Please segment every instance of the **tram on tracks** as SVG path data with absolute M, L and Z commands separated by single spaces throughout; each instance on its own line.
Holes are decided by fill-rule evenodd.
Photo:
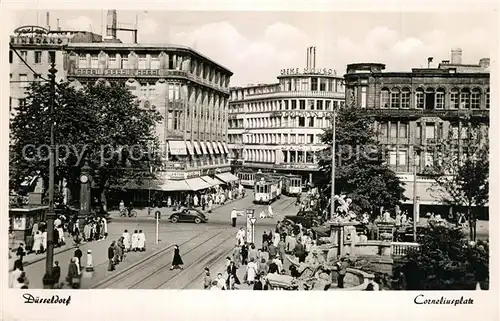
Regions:
M 302 177 L 298 175 L 286 174 L 288 175 L 284 175 L 282 181 L 283 181 L 282 192 L 284 195 L 291 196 L 296 196 L 302 193 Z
M 273 179 L 270 177 L 261 177 L 261 179 L 255 182 L 254 189 L 254 204 L 270 204 L 274 202 L 274 201 L 278 199 L 281 193 L 280 188 L 280 184 L 279 180 Z
M 256 181 L 260 181 L 262 177 L 263 178 L 267 178 L 269 175 L 269 173 L 256 172 L 252 171 L 241 171 L 237 173 L 237 177 L 239 178 L 241 184 L 245 187 L 249 187 L 253 188 L 255 184 Z

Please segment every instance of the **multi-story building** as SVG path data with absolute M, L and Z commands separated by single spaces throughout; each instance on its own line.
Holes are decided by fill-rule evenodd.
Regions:
M 57 71 L 56 80 L 66 80 L 66 75 L 64 72 L 64 47 L 71 43 L 85 43 L 102 42 L 102 37 L 93 33 L 85 31 L 70 31 L 62 30 L 58 27 L 55 31 L 50 29 L 49 18 L 47 15 L 47 27 L 31 26 L 23 26 L 16 29 L 10 39 L 9 61 L 10 65 L 10 85 L 9 108 L 12 113 L 15 113 L 16 108 L 26 103 L 26 88 L 34 81 L 42 81 L 43 78 L 48 79 L 49 69 L 54 58 Z M 22 60 L 24 60 L 36 73 L 35 75 Z
M 330 116 L 332 111 L 344 104 L 344 82 L 342 77 L 337 75 L 333 69 L 320 69 L 315 66 L 316 52 L 315 47 L 308 47 L 307 52 L 307 61 L 306 68 L 302 69 L 297 68 L 283 69 L 278 77 L 279 83 L 253 85 L 231 88 L 231 100 L 229 104 L 229 120 L 228 133 L 229 147 L 232 159 L 240 163 L 242 167 L 302 175 L 305 181 L 315 181 L 314 174 L 319 172 L 317 157 L 318 152 L 326 147 L 321 141 L 320 137 L 324 128 L 330 126 Z
M 41 74 L 47 74 L 50 67 L 47 51 L 51 50 L 56 51 L 56 65 L 58 78 L 67 80 L 77 87 L 87 83 L 93 84 L 100 81 L 121 83 L 131 90 L 143 108 L 154 107 L 163 116 L 163 120 L 155 130 L 166 157 L 159 171 L 159 176 L 163 178 L 159 189 L 166 191 L 177 191 L 198 190 L 213 186 L 221 181 L 211 179 L 210 175 L 214 175 L 225 183 L 238 179 L 230 173 L 230 165 L 227 159 L 227 133 L 229 90 L 229 81 L 233 72 L 188 47 L 172 45 L 157 45 L 123 44 L 116 36 L 116 12 L 111 9 L 108 13 L 107 37 L 96 37 L 84 38 L 80 32 L 72 36 L 64 32 L 65 37 L 37 37 L 38 31 L 33 31 L 28 40 L 10 39 L 24 47 L 17 47 L 26 58 L 26 62 Z M 23 63 L 12 58 L 11 63 L 11 78 L 31 81 L 34 76 Z M 11 83 L 11 96 L 23 104 L 22 88 L 16 89 Z M 24 48 L 30 48 L 32 55 L 26 54 Z M 33 27 L 38 30 L 45 28 Z
M 483 122 L 483 130 L 487 130 L 489 125 L 490 87 L 489 58 L 484 58 L 476 65 L 461 63 L 461 49 L 453 49 L 451 61 L 442 61 L 436 68 L 414 69 L 410 72 L 384 72 L 385 65 L 376 63 L 360 63 L 348 65 L 345 76 L 346 88 L 346 105 L 364 109 L 376 119 L 377 138 L 386 152 L 388 166 L 393 168 L 405 184 L 408 208 L 412 208 L 414 182 L 416 186 L 416 198 L 420 213 L 437 212 L 447 215 L 450 208 L 443 206 L 443 192 L 436 188 L 433 180 L 426 176 L 426 169 L 434 163 L 433 147 L 450 133 L 456 140 L 459 151 L 466 134 L 465 129 L 467 118 L 472 117 Z

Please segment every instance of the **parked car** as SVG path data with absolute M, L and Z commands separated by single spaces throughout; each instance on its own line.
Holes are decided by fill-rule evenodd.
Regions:
M 172 223 L 183 222 L 193 222 L 197 224 L 204 223 L 208 222 L 208 218 L 206 214 L 200 210 L 192 208 L 188 208 L 190 209 L 183 209 L 179 211 L 172 214 L 169 218 L 169 219 Z
M 299 223 L 305 228 L 311 228 L 315 226 L 319 226 L 321 223 L 321 217 L 317 212 L 313 211 L 302 211 L 298 213 L 296 214 L 298 215 L 286 215 L 284 220 L 288 220 L 295 224 L 299 224 Z

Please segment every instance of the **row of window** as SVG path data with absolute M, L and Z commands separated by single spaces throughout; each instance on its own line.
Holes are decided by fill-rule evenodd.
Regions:
M 320 135 L 312 134 L 306 134 L 279 133 L 275 134 L 251 134 L 243 136 L 243 143 L 246 144 L 321 144 L 321 139 Z M 229 140 L 231 141 L 231 137 Z
M 284 100 L 269 100 L 247 103 L 245 109 L 245 104 L 230 104 L 229 111 L 233 113 L 238 112 L 264 112 L 286 110 L 307 110 L 330 111 L 343 106 L 344 102 L 340 100 L 309 99 L 286 99 Z
M 314 152 L 302 151 L 287 151 L 265 150 L 250 149 L 246 149 L 243 153 L 243 157 L 245 161 L 253 162 L 276 163 L 295 163 L 316 164 L 316 157 Z
M 237 119 L 229 120 L 228 124 L 228 128 L 274 128 L 293 127 L 324 128 L 329 127 L 331 123 L 329 118 L 325 117 L 317 117 L 313 116 L 311 117 L 297 116 L 293 117 L 287 116 L 289 117 L 275 117 L 269 118 L 265 117 L 259 118 L 248 118 L 244 121 L 241 119 Z
M 283 91 L 311 91 L 344 92 L 344 88 L 343 81 L 339 79 L 326 78 L 320 77 L 299 77 L 295 78 L 286 78 L 280 79 L 280 89 Z
M 24 61 L 30 65 L 33 64 L 45 64 L 45 63 L 49 64 L 56 60 L 56 51 L 37 51 L 39 50 L 32 51 L 20 50 L 18 52 L 21 57 Z M 9 50 L 9 63 L 17 63 L 17 59 L 19 59 L 19 63 L 22 63 L 19 58 L 13 50 Z M 27 54 L 33 52 L 33 55 Z
M 456 89 L 458 88 L 451 89 L 449 93 L 449 101 L 446 100 L 446 91 L 442 87 L 435 90 L 432 88 L 425 89 L 419 88 L 415 90 L 415 108 L 422 109 L 470 109 L 480 109 L 482 92 L 478 87 L 471 90 L 468 88 Z M 410 88 L 402 88 L 404 89 L 395 88 L 391 90 L 383 88 L 380 94 L 380 108 L 392 108 L 396 109 L 403 108 L 410 108 L 411 102 L 411 92 Z M 490 101 L 490 93 L 488 88 L 485 93 L 485 108 L 489 109 Z
M 415 138 L 420 139 L 420 138 L 431 139 L 441 139 L 446 137 L 449 135 L 445 132 L 444 123 L 440 122 L 435 123 L 433 122 L 428 122 L 426 123 L 417 123 L 415 130 Z M 404 122 L 381 122 L 378 126 L 379 137 L 386 138 L 407 138 L 410 136 L 409 129 L 409 124 Z M 450 128 L 449 128 L 452 138 L 459 138 L 459 124 L 450 124 Z M 462 127 L 460 138 L 467 138 L 467 127 Z

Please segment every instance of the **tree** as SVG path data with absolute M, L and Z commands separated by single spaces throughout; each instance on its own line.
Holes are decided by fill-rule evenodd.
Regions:
M 418 249 L 409 250 L 401 267 L 403 273 L 405 277 L 408 290 L 474 290 L 477 283 L 481 284 L 481 289 L 489 289 L 489 245 L 488 241 L 469 242 L 465 239 L 465 235 L 458 229 L 453 229 L 443 226 L 430 227 L 423 229 L 423 234 L 419 240 L 420 245 Z
M 99 189 L 100 194 L 104 199 L 105 189 L 114 184 L 122 184 L 130 180 L 141 182 L 149 173 L 149 166 L 154 166 L 159 163 L 158 143 L 153 130 L 156 123 L 162 119 L 159 113 L 153 109 L 142 109 L 128 89 L 119 84 L 99 84 L 76 89 L 66 83 L 57 84 L 53 118 L 50 114 L 50 104 L 51 90 L 49 84 L 33 83 L 27 90 L 27 104 L 18 108 L 15 116 L 10 123 L 11 134 L 10 155 L 10 188 L 16 188 L 28 176 L 34 176 L 38 170 L 47 186 L 49 167 L 50 121 L 55 122 L 56 161 L 56 185 L 66 179 L 70 190 L 75 194 L 79 186 L 78 178 L 85 159 L 93 170 L 94 187 Z
M 489 144 L 487 132 L 479 122 L 474 120 L 468 119 L 466 125 L 462 128 L 465 134 L 465 138 L 461 139 L 460 150 L 458 144 L 458 133 L 451 132 L 446 138 L 442 140 L 440 146 L 435 152 L 435 163 L 431 170 L 436 185 L 447 193 L 443 196 L 443 201 L 451 205 L 462 206 L 467 209 L 467 217 L 469 222 L 470 236 L 472 240 L 476 240 L 476 226 L 477 216 L 475 208 L 487 204 L 489 197 Z
M 385 164 L 382 149 L 375 137 L 374 124 L 374 119 L 359 109 L 352 107 L 344 107 L 339 110 L 336 119 L 336 153 L 335 186 L 336 194 L 343 194 L 352 199 L 352 206 L 355 211 L 367 211 L 373 214 L 379 213 L 380 207 L 393 208 L 405 200 L 403 184 L 391 169 Z M 319 163 L 324 179 L 320 184 L 324 192 L 323 195 L 331 195 L 332 126 L 322 134 L 322 142 L 331 147 L 324 149 L 320 155 Z

